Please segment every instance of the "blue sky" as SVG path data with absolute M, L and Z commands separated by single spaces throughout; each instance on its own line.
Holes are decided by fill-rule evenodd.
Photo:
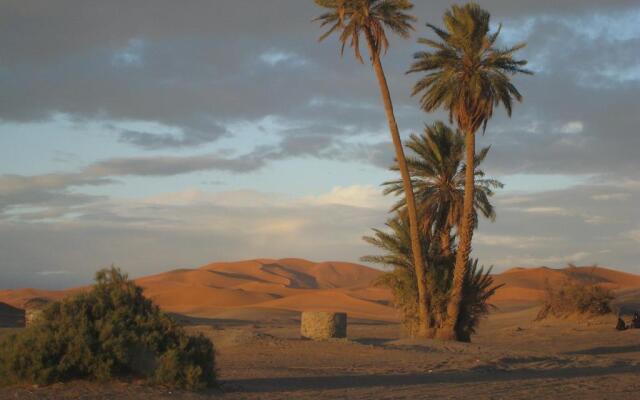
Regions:
M 360 237 L 384 224 L 391 199 L 381 197 L 379 184 L 395 176 L 386 169 L 392 160 L 392 150 L 373 72 L 347 54 L 341 60 L 335 40 L 316 43 L 321 29 L 309 21 L 320 12 L 311 1 L 193 1 L 181 7 L 170 1 L 104 2 L 67 0 L 47 5 L 35 1 L 5 2 L 0 7 L 0 287 L 61 287 L 88 282 L 96 269 L 115 263 L 136 276 L 177 267 L 193 267 L 216 260 L 298 256 L 312 259 L 354 261 L 373 250 Z M 499 109 L 478 146 L 493 146 L 484 169 L 506 185 L 494 198 L 499 218 L 493 223 L 482 220 L 473 251 L 481 262 L 501 270 L 514 266 L 582 264 L 598 263 L 638 273 L 640 233 L 638 159 L 640 117 L 636 100 L 640 94 L 640 8 L 634 1 L 522 1 L 488 0 L 480 3 L 493 13 L 493 24 L 503 23 L 502 44 L 529 43 L 522 54 L 537 75 L 514 79 L 525 98 L 509 120 Z M 384 63 L 403 136 L 420 131 L 423 125 L 447 116 L 422 113 L 408 93 L 416 77 L 406 74 L 418 37 L 428 35 L 424 22 L 438 23 L 448 1 L 416 2 L 417 32 L 409 41 L 393 40 Z

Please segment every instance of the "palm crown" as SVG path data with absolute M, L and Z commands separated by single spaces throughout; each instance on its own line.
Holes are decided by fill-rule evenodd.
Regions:
M 523 67 L 528 63 L 524 60 L 516 60 L 513 56 L 516 51 L 523 48 L 526 44 L 518 44 L 512 47 L 501 49 L 495 47 L 500 31 L 500 26 L 494 33 L 490 33 L 490 14 L 473 2 L 462 6 L 453 5 L 444 15 L 443 20 L 445 28 L 441 29 L 431 24 L 427 24 L 441 40 L 437 41 L 421 38 L 417 41 L 434 50 L 418 52 L 414 56 L 415 61 L 408 72 L 422 72 L 426 74 L 415 84 L 412 95 L 421 94 L 421 107 L 428 112 L 441 108 L 448 110 L 451 122 L 455 119 L 459 127 L 466 132 L 476 132 L 482 125 L 484 129 L 496 106 L 503 105 L 510 117 L 512 110 L 513 100 L 521 101 L 522 97 L 516 87 L 511 83 L 510 76 L 519 73 L 532 74 Z
M 465 147 L 462 135 L 441 122 L 435 124 L 425 126 L 424 134 L 420 136 L 413 134 L 405 145 L 415 153 L 415 157 L 408 157 L 407 161 L 410 171 L 418 205 L 422 228 L 425 233 L 433 229 L 437 231 L 458 226 L 462 216 L 465 176 L 465 164 L 463 163 Z M 485 178 L 484 172 L 478 168 L 488 153 L 488 147 L 481 150 L 475 159 L 475 192 L 474 211 L 480 213 L 491 220 L 495 219 L 495 210 L 489 199 L 494 194 L 493 189 L 503 187 L 499 181 Z M 383 183 L 386 187 L 384 193 L 400 195 L 403 193 L 402 182 L 398 180 Z M 404 198 L 393 205 L 393 210 L 397 210 L 405 206 Z
M 388 45 L 388 41 L 385 31 L 386 27 L 405 39 L 413 28 L 412 24 L 416 19 L 407 13 L 413 6 L 409 0 L 315 0 L 316 4 L 330 10 L 314 19 L 321 22 L 321 26 L 329 26 L 328 30 L 319 38 L 320 42 L 335 32 L 339 32 L 339 39 L 342 44 L 341 50 L 342 54 L 348 41 L 353 49 L 355 56 L 359 61 L 364 62 L 359 49 L 360 35 L 364 34 L 371 47 L 372 52 L 371 56 L 378 56 L 382 52 L 386 52 Z

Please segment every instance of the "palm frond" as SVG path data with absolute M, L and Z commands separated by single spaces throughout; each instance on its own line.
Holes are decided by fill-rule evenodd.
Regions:
M 406 73 L 421 73 L 422 77 L 415 84 L 412 91 L 413 96 L 420 95 L 420 106 L 429 113 L 437 109 L 443 109 L 449 112 L 451 122 L 455 120 L 460 128 L 467 132 L 475 132 L 480 128 L 486 129 L 487 122 L 492 116 L 495 107 L 503 106 L 510 117 L 514 101 L 522 101 L 522 96 L 510 80 L 516 73 L 533 74 L 524 67 L 528 61 L 515 59 L 514 54 L 525 46 L 524 42 L 508 48 L 497 48 L 496 43 L 501 31 L 501 26 L 494 32 L 490 33 L 490 14 L 475 3 L 469 3 L 462 6 L 454 5 L 443 16 L 443 29 L 431 24 L 426 25 L 435 33 L 437 40 L 421 38 L 417 42 L 429 48 L 414 54 L 414 62 Z
M 339 33 L 340 50 L 342 55 L 347 44 L 352 48 L 354 55 L 359 61 L 364 62 L 360 49 L 360 36 L 364 35 L 373 57 L 386 53 L 389 45 L 386 31 L 388 30 L 401 37 L 407 38 L 414 29 L 413 24 L 417 19 L 407 12 L 413 8 L 413 4 L 408 0 L 315 0 L 317 5 L 329 10 L 313 20 L 319 22 L 321 27 L 331 26 L 319 38 L 320 42 L 334 33 Z

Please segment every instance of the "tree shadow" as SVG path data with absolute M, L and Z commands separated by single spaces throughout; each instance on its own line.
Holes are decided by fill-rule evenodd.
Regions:
M 356 339 L 352 339 L 353 342 L 358 343 L 363 345 L 378 346 L 383 346 L 388 343 L 393 341 L 397 339 L 387 338 L 358 338 Z
M 386 326 L 399 325 L 399 323 L 397 322 L 392 321 L 374 320 L 354 318 L 350 318 L 348 322 L 349 325 L 374 326 Z

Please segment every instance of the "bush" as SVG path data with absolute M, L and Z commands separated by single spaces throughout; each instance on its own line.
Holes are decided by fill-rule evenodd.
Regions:
M 408 223 L 408 219 L 399 217 L 386 222 L 391 231 L 374 230 L 375 236 L 363 239 L 384 251 L 382 255 L 368 256 L 362 257 L 361 260 L 393 267 L 391 271 L 384 273 L 374 281 L 375 285 L 391 288 L 395 308 L 400 309 L 403 326 L 410 336 L 416 336 L 419 330 L 417 281 L 412 257 Z M 423 237 L 422 242 L 429 301 L 427 308 L 429 319 L 427 326 L 430 336 L 434 336 L 447 320 L 447 307 L 453 282 L 454 257 L 443 257 L 439 254 L 440 248 L 435 242 L 427 240 Z M 476 331 L 481 319 L 487 315 L 493 307 L 489 302 L 490 298 L 501 285 L 495 286 L 491 274 L 491 267 L 487 270 L 478 266 L 478 261 L 473 259 L 469 262 L 464 284 L 460 315 L 456 325 L 456 332 L 459 340 L 468 342 Z
M 0 343 L 0 376 L 4 384 L 31 383 L 46 385 L 55 382 L 77 379 L 106 380 L 129 377 L 144 378 L 150 382 L 178 388 L 195 389 L 215 386 L 216 381 L 214 345 L 202 335 L 194 337 L 188 336 L 183 329 L 142 294 L 142 289 L 129 280 L 120 270 L 113 267 L 97 272 L 96 283 L 91 290 L 51 304 L 44 309 L 42 317 L 32 326 L 20 333 L 9 336 Z
M 546 282 L 545 295 L 543 305 L 538 314 L 536 319 L 539 320 L 552 316 L 562 318 L 573 314 L 588 315 L 602 315 L 611 313 L 612 309 L 610 303 L 615 297 L 612 291 L 597 285 L 593 283 L 576 280 L 571 280 L 567 278 L 555 287 Z

